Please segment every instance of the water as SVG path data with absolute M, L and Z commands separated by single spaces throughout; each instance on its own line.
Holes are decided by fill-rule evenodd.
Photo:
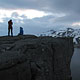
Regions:
M 74 50 L 74 54 L 72 58 L 71 65 L 72 78 L 74 78 L 71 80 L 80 80 L 80 48 L 75 48 Z

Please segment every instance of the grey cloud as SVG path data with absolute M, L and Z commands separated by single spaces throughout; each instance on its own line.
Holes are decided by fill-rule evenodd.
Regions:
M 7 1 L 3 0 L 0 0 L 0 4 L 1 6 L 0 7 L 2 8 L 15 9 L 20 8 L 25 9 L 29 8 L 27 9 L 39 9 L 44 6 L 43 2 L 44 4 L 44 0 L 43 1 L 35 0 L 5 0 Z M 46 6 L 46 1 L 45 4 Z
M 19 16 L 17 12 L 13 12 L 11 16 L 12 17 L 18 17 Z
M 68 15 L 63 17 L 56 18 L 55 21 L 56 22 L 64 23 L 68 23 L 71 24 L 69 23 L 79 22 L 80 20 L 80 16 L 78 15 L 74 15 L 76 14 L 72 15 Z
M 70 14 L 68 15 L 74 15 L 74 16 L 78 14 L 80 14 L 80 0 L 0 0 L 0 8 L 15 9 L 34 9 L 41 10 L 54 13 L 65 13 L 66 15 Z
M 26 19 L 28 17 L 24 15 L 19 16 L 24 19 Z
M 0 8 L 15 9 L 34 9 L 41 10 L 54 13 L 65 13 L 67 16 L 68 14 L 71 15 L 75 16 L 80 14 L 80 0 L 0 0 Z
M 28 8 L 29 10 L 29 8 L 33 9 L 37 9 L 40 10 L 38 9 L 42 10 L 40 9 L 45 10 L 49 10 L 53 11 L 51 10 L 55 11 L 59 11 L 68 12 L 69 11 L 76 12 L 74 11 L 79 12 L 80 11 L 80 7 L 79 9 L 80 3 L 79 5 L 80 1 L 80 0 L 0 0 L 0 4 L 1 6 L 0 7 L 12 9 L 10 8 L 26 8 L 24 9 Z

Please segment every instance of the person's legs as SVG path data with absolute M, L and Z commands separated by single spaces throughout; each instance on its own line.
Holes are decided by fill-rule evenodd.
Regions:
M 11 36 L 13 36 L 13 29 L 11 27 Z
M 10 29 L 8 27 L 8 36 L 10 36 Z

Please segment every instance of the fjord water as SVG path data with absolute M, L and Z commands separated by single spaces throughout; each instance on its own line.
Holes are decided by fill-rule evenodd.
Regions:
M 80 80 L 80 48 L 74 48 L 74 52 L 71 62 L 71 68 L 72 76 L 72 80 Z

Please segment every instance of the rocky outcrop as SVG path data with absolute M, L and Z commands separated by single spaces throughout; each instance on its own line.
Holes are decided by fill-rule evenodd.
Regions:
M 71 80 L 71 77 L 70 64 L 73 53 L 73 43 L 72 38 L 60 38 L 44 37 L 37 37 L 33 35 L 26 35 L 28 36 L 23 36 L 7 37 L 0 37 L 0 80 Z

